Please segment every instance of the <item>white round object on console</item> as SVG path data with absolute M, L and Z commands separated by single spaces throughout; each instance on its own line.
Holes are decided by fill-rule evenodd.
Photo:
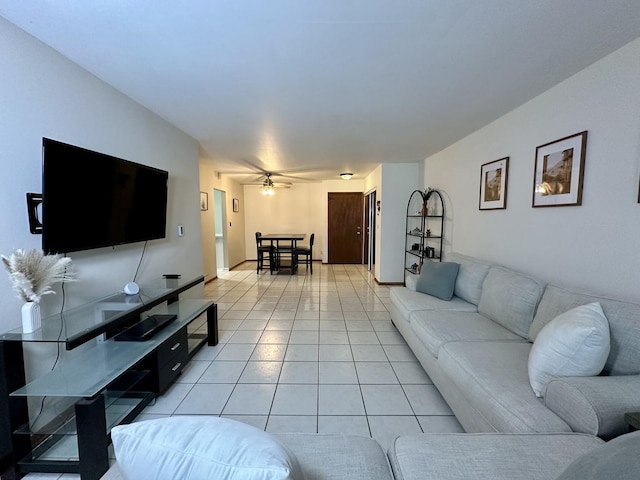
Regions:
M 139 293 L 139 286 L 134 282 L 128 282 L 124 287 L 124 293 L 128 295 L 135 295 Z

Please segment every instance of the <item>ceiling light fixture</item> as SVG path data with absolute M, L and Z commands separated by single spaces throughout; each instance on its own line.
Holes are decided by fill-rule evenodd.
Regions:
M 353 177 L 353 173 L 347 172 L 343 173 L 341 173 L 340 176 L 343 180 L 349 180 Z
M 263 183 L 262 190 L 262 194 L 265 195 L 274 195 L 274 186 L 273 182 L 270 178 L 270 173 L 266 173 L 266 178 Z

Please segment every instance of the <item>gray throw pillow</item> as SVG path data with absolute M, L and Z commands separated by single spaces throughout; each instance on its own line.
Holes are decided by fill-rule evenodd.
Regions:
M 452 262 L 434 262 L 427 259 L 422 266 L 420 275 L 416 283 L 416 291 L 423 293 L 429 294 L 438 298 L 448 301 L 452 299 L 460 264 Z
M 619 437 L 579 457 L 571 463 L 556 480 L 601 480 L 605 479 L 626 480 L 638 479 L 640 475 L 640 459 L 638 455 L 640 451 L 640 432 L 634 432 Z

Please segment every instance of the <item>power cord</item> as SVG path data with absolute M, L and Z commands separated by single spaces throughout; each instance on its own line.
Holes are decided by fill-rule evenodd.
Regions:
M 66 324 L 64 316 L 64 310 L 66 299 L 65 283 L 63 280 L 61 283 L 61 292 L 62 302 L 59 315 L 60 315 L 60 329 L 57 338 L 56 347 L 57 345 L 57 351 L 55 360 L 50 370 L 53 371 L 59 362 L 61 353 L 60 348 L 61 347 L 60 340 L 64 329 L 66 332 Z M 31 424 L 35 425 L 43 412 L 44 404 L 48 396 L 43 396 L 38 412 L 35 418 Z M 64 276 L 66 277 L 66 267 Z
M 134 276 L 133 281 L 135 283 L 145 254 L 147 248 L 148 242 L 149 241 L 145 241 L 141 257 L 139 262 Z

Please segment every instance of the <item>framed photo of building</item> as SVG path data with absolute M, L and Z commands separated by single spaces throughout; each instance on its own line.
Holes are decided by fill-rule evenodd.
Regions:
M 505 157 L 482 165 L 481 170 L 479 208 L 481 210 L 485 210 L 506 209 L 508 173 L 509 157 Z
M 535 166 L 534 177 L 532 207 L 574 206 L 581 205 L 583 185 L 584 169 L 586 153 L 587 130 L 540 146 L 536 148 Z

